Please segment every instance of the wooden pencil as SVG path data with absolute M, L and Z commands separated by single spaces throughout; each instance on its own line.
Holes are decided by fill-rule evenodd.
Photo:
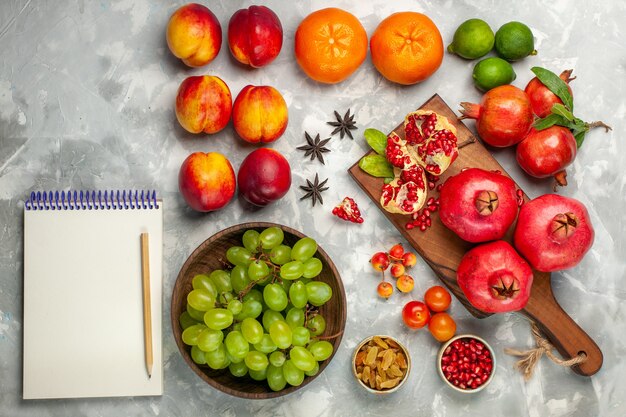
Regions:
M 149 254 L 149 237 L 148 233 L 141 233 L 141 249 L 142 271 L 143 301 L 144 336 L 145 356 L 146 367 L 149 378 L 151 378 L 153 363 L 152 329 L 151 310 L 150 279 Z

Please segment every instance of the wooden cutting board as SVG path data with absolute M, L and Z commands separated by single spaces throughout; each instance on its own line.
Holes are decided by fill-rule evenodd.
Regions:
M 423 233 L 418 229 L 407 230 L 405 224 L 411 220 L 410 216 L 390 213 L 383 209 L 379 202 L 384 179 L 370 176 L 359 168 L 358 161 L 348 170 L 350 174 L 359 185 L 428 264 L 442 281 L 474 316 L 481 318 L 489 315 L 474 308 L 467 300 L 456 281 L 456 271 L 462 257 L 473 245 L 462 240 L 455 234 L 444 226 L 436 213 L 432 215 L 432 226 Z M 535 271 L 530 300 L 521 313 L 534 320 L 542 331 L 565 359 L 573 358 L 583 351 L 587 356 L 587 361 L 571 368 L 577 373 L 588 376 L 595 374 L 602 366 L 603 356 L 598 346 L 572 319 L 560 306 L 556 300 L 552 291 L 550 274 Z M 465 167 L 476 167 L 488 170 L 499 170 L 505 175 L 509 176 L 481 142 L 477 141 L 461 148 L 457 159 L 446 172 L 440 176 L 440 185 L 450 176 L 457 174 Z M 473 138 L 472 134 L 439 95 L 433 95 L 420 109 L 432 110 L 448 118 L 451 123 L 455 125 L 459 144 Z M 404 130 L 402 122 L 394 131 L 404 139 Z M 514 224 L 507 233 L 505 240 L 512 242 Z M 428 195 L 437 197 L 439 193 L 432 189 Z

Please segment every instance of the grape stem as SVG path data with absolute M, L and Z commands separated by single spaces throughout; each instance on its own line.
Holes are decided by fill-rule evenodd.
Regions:
M 326 336 L 317 336 L 312 339 L 321 340 L 326 340 L 333 339 L 342 335 L 343 334 L 343 330 L 340 330 L 339 332 L 332 335 Z
M 239 292 L 238 297 L 240 301 L 243 301 L 243 297 L 249 293 L 249 291 L 258 283 L 255 281 L 251 281 L 243 290 Z

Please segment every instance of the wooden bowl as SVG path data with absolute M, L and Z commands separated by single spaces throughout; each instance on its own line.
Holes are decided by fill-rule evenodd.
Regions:
M 216 269 L 223 269 L 226 262 L 226 252 L 229 247 L 237 245 L 242 246 L 241 237 L 246 230 L 254 229 L 260 232 L 267 227 L 276 226 L 284 231 L 284 241 L 291 246 L 304 235 L 299 231 L 278 224 L 262 222 L 251 222 L 230 227 L 215 234 L 202 243 L 189 257 L 179 272 L 173 291 L 171 303 L 171 322 L 175 340 L 184 359 L 192 370 L 203 380 L 213 387 L 225 393 L 242 398 L 255 399 L 265 399 L 279 397 L 295 391 L 307 385 L 321 373 L 332 359 L 339 348 L 345 326 L 347 306 L 345 291 L 339 273 L 327 253 L 319 246 L 316 255 L 322 262 L 323 270 L 316 279 L 329 284 L 333 291 L 332 299 L 320 308 L 320 312 L 326 320 L 326 329 L 323 336 L 339 335 L 329 341 L 333 344 L 333 353 L 330 358 L 320 363 L 318 374 L 312 377 L 306 377 L 300 386 L 288 386 L 276 393 L 270 389 L 266 381 L 254 381 L 248 376 L 240 378 L 232 376 L 228 370 L 214 370 L 205 365 L 198 365 L 191 358 L 190 353 L 191 347 L 182 342 L 182 329 L 179 323 L 179 318 L 182 312 L 186 311 L 187 295 L 192 289 L 192 280 L 195 275 L 209 273 Z

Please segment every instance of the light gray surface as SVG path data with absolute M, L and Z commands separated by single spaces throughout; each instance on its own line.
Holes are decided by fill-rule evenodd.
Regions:
M 624 290 L 626 246 L 624 153 L 626 50 L 624 42 L 625 3 L 619 0 L 498 2 L 492 1 L 346 1 L 264 2 L 277 12 L 284 26 L 284 47 L 278 59 L 267 67 L 251 71 L 234 63 L 225 41 L 217 60 L 204 68 L 188 70 L 167 50 L 164 33 L 168 17 L 182 2 L 152 2 L 148 0 L 53 2 L 3 0 L 0 4 L 0 328 L 0 416 L 175 416 L 220 415 L 230 416 L 461 415 L 556 416 L 623 416 L 626 412 L 624 374 L 626 295 Z M 436 91 L 455 109 L 460 100 L 478 101 L 480 96 L 471 84 L 472 63 L 446 54 L 441 70 L 422 84 L 404 88 L 387 82 L 376 72 L 369 58 L 349 80 L 334 86 L 318 85 L 299 71 L 293 55 L 293 35 L 300 20 L 310 12 L 332 4 L 355 13 L 371 36 L 379 20 L 398 10 L 424 11 L 439 26 L 447 46 L 457 25 L 469 17 L 482 17 L 496 29 L 508 20 L 524 20 L 533 30 L 539 55 L 514 64 L 518 76 L 515 84 L 522 88 L 531 77 L 530 66 L 541 65 L 556 71 L 575 67 L 576 113 L 585 120 L 603 119 L 615 128 L 611 134 L 593 131 L 569 172 L 570 186 L 560 192 L 584 201 L 597 231 L 594 247 L 578 268 L 552 276 L 557 300 L 601 347 L 605 355 L 602 371 L 588 379 L 542 360 L 533 379 L 526 384 L 512 366 L 515 360 L 501 353 L 505 347 L 530 347 L 531 339 L 528 324 L 522 316 L 509 314 L 476 321 L 454 300 L 452 310 L 460 332 L 475 332 L 490 341 L 498 354 L 497 376 L 489 387 L 474 398 L 456 394 L 439 381 L 434 362 L 438 346 L 426 331 L 410 332 L 403 327 L 399 311 L 410 297 L 395 295 L 387 302 L 380 301 L 375 292 L 377 278 L 366 262 L 371 254 L 403 239 L 344 171 L 367 149 L 361 134 L 366 126 L 388 131 Z M 165 201 L 164 284 L 164 355 L 165 389 L 163 397 L 77 400 L 21 401 L 22 287 L 22 203 L 31 190 L 67 189 L 156 188 Z M 170 294 L 179 269 L 192 250 L 211 234 L 231 225 L 252 219 L 284 223 L 316 238 L 334 259 L 344 280 L 348 303 L 348 319 L 343 345 L 326 371 L 305 389 L 277 400 L 247 401 L 227 396 L 207 386 L 185 364 L 176 347 L 169 323 Z M 234 96 L 247 84 L 276 86 L 288 102 L 290 123 L 284 136 L 271 146 L 288 156 L 293 169 L 293 189 L 280 201 L 262 210 L 251 210 L 235 199 L 225 210 L 205 215 L 190 212 L 177 191 L 177 171 L 184 158 L 193 151 L 219 151 L 228 156 L 236 170 L 252 147 L 243 145 L 230 126 L 213 137 L 187 135 L 178 125 L 172 109 L 177 87 L 188 74 L 215 74 L 226 80 Z M 391 397 L 372 397 L 361 390 L 352 379 L 348 360 L 360 339 L 377 332 L 395 335 L 409 346 L 414 364 L 408 385 Z M 333 109 L 343 112 L 351 107 L 359 127 L 354 140 L 332 138 L 326 166 L 303 159 L 296 147 L 304 142 L 304 130 L 327 137 Z M 516 165 L 511 150 L 497 151 L 495 156 L 532 197 L 550 191 L 549 183 L 529 180 Z M 324 194 L 325 204 L 311 209 L 309 202 L 301 202 L 299 185 L 316 173 L 329 180 L 330 190 Z M 329 215 L 333 205 L 347 195 L 355 197 L 366 221 L 362 226 L 342 222 Z M 225 28 L 232 12 L 250 3 L 241 1 L 206 2 Z M 438 280 L 421 260 L 412 272 L 416 278 L 415 299 Z

